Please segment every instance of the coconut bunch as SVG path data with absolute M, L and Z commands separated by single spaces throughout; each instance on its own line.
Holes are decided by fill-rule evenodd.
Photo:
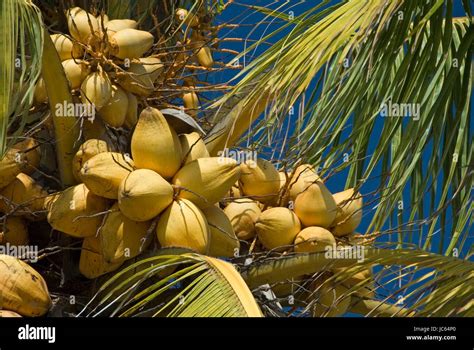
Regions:
M 32 177 L 36 177 L 36 172 L 40 165 L 40 159 L 41 155 L 40 151 L 39 144 L 34 138 L 26 138 L 21 141 L 11 146 L 0 161 L 0 218 L 0 245 L 9 244 L 13 246 L 20 246 L 28 244 L 29 238 L 27 226 L 28 222 L 44 220 L 46 216 L 45 205 L 45 201 L 48 194 L 41 184 Z
M 94 278 L 118 268 L 126 261 L 142 254 L 154 240 L 162 247 L 182 247 L 213 256 L 231 257 L 238 253 L 240 245 L 230 221 L 218 204 L 240 177 L 241 170 L 236 161 L 229 158 L 210 157 L 201 136 L 196 132 L 178 135 L 158 109 L 147 107 L 140 115 L 131 139 L 131 155 L 116 152 L 106 141 L 91 139 L 82 144 L 74 158 L 73 171 L 80 184 L 50 196 L 47 204 L 49 224 L 56 230 L 77 238 L 84 239 L 79 268 L 85 277 Z
M 231 222 L 238 239 L 249 241 L 247 245 L 256 251 L 256 247 L 264 251 L 273 251 L 286 254 L 290 252 L 301 253 L 324 252 L 328 246 L 348 246 L 360 243 L 361 236 L 355 233 L 362 217 L 362 196 L 352 189 L 332 194 L 310 164 L 300 165 L 290 172 L 278 171 L 270 161 L 259 159 L 256 161 L 250 160 L 240 165 L 242 173 L 240 179 L 231 189 L 228 194 L 231 199 L 224 210 Z M 370 280 L 371 271 L 363 271 L 344 281 L 343 285 L 347 290 L 358 284 L 363 279 Z M 277 286 L 276 293 L 281 297 L 294 292 L 293 281 Z M 354 294 L 367 296 L 373 294 L 373 288 L 363 286 Z M 341 291 L 338 286 L 330 292 L 339 296 Z M 333 315 L 345 313 L 343 304 L 339 311 L 335 310 Z M 330 297 L 323 297 L 323 303 L 331 303 Z M 300 276 L 301 281 L 307 280 L 311 276 Z M 321 308 L 314 312 L 317 316 L 323 312 Z M 326 271 L 330 276 L 339 271 Z M 326 288 L 319 294 L 326 295 Z
M 138 106 L 140 102 L 150 96 L 155 91 L 155 85 L 164 83 L 164 62 L 156 55 L 149 55 L 156 39 L 151 33 L 138 29 L 138 23 L 131 19 L 117 19 L 109 20 L 107 15 L 96 16 L 78 7 L 67 10 L 66 15 L 69 33 L 53 33 L 51 37 L 62 63 L 72 93 L 76 100 L 87 106 L 91 105 L 105 124 L 115 128 L 133 128 L 137 121 Z M 193 36 L 178 44 L 183 47 L 183 53 L 170 54 L 169 61 L 173 62 L 169 75 L 176 76 L 190 60 L 201 66 L 209 68 L 214 64 L 211 52 L 203 35 L 199 34 L 201 26 L 199 17 L 189 14 L 185 9 L 178 9 L 176 13 L 177 21 L 192 28 Z M 182 97 L 185 107 L 194 116 L 198 108 L 198 97 L 195 91 L 195 83 L 188 79 L 182 83 L 184 92 Z M 43 79 L 39 79 L 35 88 L 34 99 L 37 105 L 47 102 L 48 98 Z

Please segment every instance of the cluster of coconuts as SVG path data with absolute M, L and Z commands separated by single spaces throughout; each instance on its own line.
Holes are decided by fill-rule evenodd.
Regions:
M 40 150 L 38 142 L 32 138 L 25 138 L 10 147 L 0 162 L 0 223 L 0 246 L 20 247 L 28 245 L 30 238 L 28 227 L 30 223 L 46 219 L 45 203 L 48 193 L 33 179 L 34 173 L 39 166 L 40 160 Z M 52 303 L 49 294 L 45 281 L 42 276 L 30 266 L 17 258 L 7 255 L 0 254 L 0 317 L 40 316 L 46 313 Z
M 138 103 L 140 98 L 146 98 L 153 93 L 156 84 L 163 76 L 164 65 L 160 58 L 152 55 L 143 57 L 152 47 L 154 43 L 154 36 L 149 32 L 137 29 L 138 23 L 131 19 L 119 19 L 109 20 L 106 14 L 97 17 L 78 7 L 74 7 L 66 11 L 69 34 L 52 34 L 51 37 L 59 56 L 73 95 L 85 105 L 92 105 L 101 119 L 108 125 L 115 128 L 123 127 L 131 128 L 137 123 Z M 195 59 L 206 67 L 211 67 L 213 63 L 212 56 L 209 49 L 202 40 L 194 38 L 190 47 L 196 50 Z M 183 95 L 184 106 L 194 113 L 198 107 L 198 97 L 191 87 Z M 35 88 L 34 99 L 37 104 L 45 103 L 48 99 L 44 81 L 41 77 Z M 187 81 L 183 85 L 192 86 L 193 82 Z
M 232 223 L 235 233 L 239 239 L 259 244 L 262 250 L 300 253 L 325 252 L 327 247 L 341 246 L 356 244 L 359 237 L 355 232 L 362 219 L 362 196 L 352 188 L 332 195 L 313 167 L 308 164 L 300 165 L 290 172 L 278 171 L 270 161 L 260 159 L 249 160 L 241 164 L 241 177 L 228 194 L 233 198 L 224 209 Z M 337 299 L 348 289 L 362 281 L 370 280 L 371 271 L 367 270 L 356 274 L 331 288 L 326 286 L 317 290 L 320 300 L 312 312 L 317 317 L 329 310 L 331 316 L 343 314 L 347 309 L 350 298 L 343 298 L 343 302 L 339 302 L 337 308 L 330 308 Z M 292 283 L 278 287 L 277 295 L 284 297 L 292 292 Z M 360 296 L 373 296 L 373 289 L 365 288 L 355 293 Z M 317 285 L 313 285 L 311 289 L 316 290 Z M 304 281 L 305 276 L 301 276 Z
M 73 171 L 81 183 L 49 197 L 47 203 L 49 224 L 55 229 L 71 236 L 84 239 L 79 268 L 84 277 L 94 278 L 119 268 L 125 261 L 141 254 L 155 240 L 162 247 L 184 247 L 203 254 L 222 257 L 233 257 L 241 245 L 226 214 L 216 205 L 227 193 L 240 176 L 240 168 L 236 161 L 230 158 L 210 157 L 203 140 L 197 132 L 178 135 L 158 109 L 148 107 L 141 112 L 132 136 L 130 155 L 117 152 L 103 140 L 89 139 L 81 146 L 74 159 Z

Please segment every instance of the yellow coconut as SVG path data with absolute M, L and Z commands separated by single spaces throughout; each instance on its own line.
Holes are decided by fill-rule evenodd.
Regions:
M 162 247 L 179 247 L 188 248 L 202 254 L 207 254 L 209 249 L 210 235 L 209 228 L 205 217 L 202 211 L 190 201 L 186 199 L 176 199 L 161 215 L 157 225 L 156 231 L 159 242 Z
M 112 91 L 112 95 L 110 99 L 100 110 L 98 114 L 107 124 L 113 127 L 117 128 L 122 126 L 125 122 L 126 117 L 128 109 L 128 95 L 121 87 L 117 86 L 113 86 Z
M 259 208 L 258 203 L 250 199 L 241 198 L 234 201 L 230 203 L 225 207 L 224 212 L 228 217 L 233 227 L 234 231 L 238 238 L 244 240 L 248 240 L 254 238 L 256 234 L 255 225 L 261 213 L 261 209 Z
M 173 178 L 172 182 L 180 191 L 178 197 L 190 200 L 201 208 L 206 208 L 216 203 L 223 198 L 240 176 L 240 169 L 236 161 L 230 158 L 218 157 L 212 157 L 210 158 L 203 158 L 197 159 L 187 164 L 177 172 Z
M 209 255 L 219 257 L 233 257 L 239 253 L 240 243 L 235 233 L 231 222 L 223 210 L 215 206 L 208 207 L 210 208 L 202 209 L 208 223 L 210 231 L 210 238 Z
M 300 231 L 301 227 L 299 219 L 292 211 L 287 208 L 281 207 L 274 207 L 261 213 L 255 225 L 258 238 L 265 248 L 272 249 L 279 247 L 291 245 Z
M 66 16 L 68 25 L 69 32 L 73 38 L 87 44 L 94 34 L 98 34 L 99 30 L 99 22 L 97 18 L 91 14 L 82 9 L 78 7 L 75 7 L 70 9 L 66 12 Z
M 27 225 L 23 219 L 18 217 L 8 217 L 4 220 L 0 220 L 0 244 L 9 244 L 14 246 L 18 246 L 27 245 L 29 240 Z
M 0 318 L 15 318 L 22 317 L 21 315 L 15 312 L 7 310 L 0 310 Z
M 107 22 L 105 26 L 107 30 L 113 32 L 117 32 L 124 29 L 136 29 L 138 24 L 135 20 L 127 19 L 114 19 L 116 20 L 111 20 Z
M 21 172 L 10 184 L 1 190 L 0 195 L 0 212 L 9 213 L 15 216 L 24 216 L 31 220 L 40 220 L 44 219 L 45 213 L 43 212 L 45 199 L 49 194 L 33 179 L 29 176 Z
M 121 73 L 117 74 L 118 83 L 127 91 L 142 96 L 147 96 L 154 91 L 154 83 L 158 78 L 162 72 L 164 67 L 160 59 L 153 57 L 145 57 L 132 61 L 126 73 Z
M 214 64 L 214 62 L 211 49 L 207 46 L 202 46 L 204 47 L 199 48 L 196 53 L 196 58 L 200 65 L 207 68 L 211 68 Z
M 118 192 L 118 204 L 121 211 L 125 216 L 132 220 L 139 221 L 147 221 L 157 216 L 171 204 L 173 200 L 173 187 L 157 173 L 148 169 L 139 169 L 130 173 L 121 183 Z
M 0 162 L 0 188 L 4 187 L 14 180 L 19 173 L 22 172 L 27 174 L 31 174 L 40 166 L 40 150 L 38 142 L 32 138 L 25 138 L 25 139 L 15 144 L 7 150 L 6 154 Z
M 139 58 L 152 47 L 154 39 L 153 35 L 148 32 L 130 28 L 126 28 L 116 32 L 109 40 L 112 48 L 112 54 L 117 57 L 121 59 L 126 59 Z
M 110 272 L 117 270 L 124 262 L 112 263 L 107 263 L 104 258 L 102 254 L 101 239 L 95 236 L 91 236 L 84 239 L 81 252 L 79 264 L 79 270 L 86 278 L 93 279 Z
M 45 83 L 43 78 L 39 78 L 37 82 L 36 83 L 34 93 L 34 101 L 36 104 L 40 104 L 47 103 L 48 101 L 48 97 Z
M 115 152 L 103 152 L 94 156 L 85 162 L 80 171 L 80 177 L 83 182 L 91 192 L 99 196 L 112 199 L 118 199 L 118 189 L 122 180 L 126 178 L 130 172 L 134 170 L 134 163 L 128 156 Z
M 47 313 L 51 305 L 51 300 L 46 283 L 42 276 L 34 269 L 23 261 L 11 256 L 0 254 L 0 309 L 10 310 L 24 316 L 34 317 L 43 315 Z
M 190 26 L 191 27 L 197 27 L 199 24 L 199 20 L 198 16 L 194 15 L 193 13 L 189 13 L 186 9 L 180 8 L 179 7 L 176 11 L 175 16 L 177 20 L 182 22 Z
M 98 111 L 104 106 L 106 105 L 112 96 L 113 88 L 112 90 L 112 85 L 108 76 L 105 72 L 93 72 L 86 77 L 83 81 L 81 85 L 81 99 L 84 104 L 93 104 Z
M 336 204 L 332 195 L 322 182 L 316 182 L 311 185 L 303 192 L 298 195 L 294 203 L 294 210 L 304 226 L 318 226 L 328 228 L 332 223 L 336 215 Z
M 106 141 L 98 139 L 89 139 L 82 144 L 79 148 L 73 159 L 73 164 L 72 168 L 73 170 L 73 174 L 77 181 L 80 182 L 80 171 L 85 162 L 94 156 L 100 153 L 109 152 L 113 151 L 113 147 L 110 146 Z
M 231 198 L 235 199 L 243 197 L 242 196 L 240 190 L 239 184 L 238 183 L 234 185 L 233 185 L 229 192 L 228 196 Z
M 333 197 L 337 206 L 336 216 L 332 225 L 332 231 L 335 236 L 343 236 L 354 232 L 360 223 L 362 218 L 362 212 L 363 200 L 361 195 L 355 192 L 353 188 L 334 194 Z
M 138 112 L 138 102 L 137 98 L 133 93 L 127 92 L 128 102 L 124 125 L 125 127 L 130 129 L 134 127 L 136 125 L 138 118 L 137 114 Z
M 51 34 L 50 37 L 54 44 L 59 56 L 62 61 L 73 58 L 79 58 L 83 55 L 83 51 L 80 45 L 73 43 L 66 35 L 62 34 Z
M 48 201 L 48 222 L 54 229 L 79 238 L 92 236 L 96 235 L 97 231 L 101 224 L 103 217 L 100 213 L 106 211 L 108 207 L 108 201 L 104 198 L 95 195 L 83 184 L 79 184 L 65 190 Z
M 295 239 L 294 244 L 295 244 L 294 251 L 299 253 L 318 252 L 322 252 L 326 251 L 326 247 L 329 246 L 332 248 L 336 243 L 335 239 L 331 232 L 321 227 L 312 226 L 304 229 L 299 232 Z
M 313 317 L 319 317 L 323 316 L 328 317 L 334 317 L 341 316 L 346 313 L 350 305 L 351 296 L 347 296 L 348 289 L 341 285 L 336 285 L 334 286 L 324 286 L 319 289 L 318 293 L 319 297 L 316 303 L 313 307 Z
M 147 231 L 150 226 L 151 222 L 139 222 L 131 220 L 124 215 L 119 209 L 117 203 L 111 207 L 110 211 L 107 215 L 99 232 L 99 236 L 101 240 L 102 255 L 107 263 L 114 263 L 123 262 L 139 255 L 148 247 L 152 240 L 152 235 L 147 235 Z
M 288 187 L 289 191 L 290 199 L 294 201 L 299 194 L 303 192 L 313 183 L 321 180 L 314 169 L 314 167 L 309 164 L 302 164 L 295 169 L 292 173 L 290 177 L 291 179 Z
M 67 59 L 62 62 L 63 68 L 67 79 L 68 79 L 71 89 L 78 89 L 81 85 L 86 76 L 88 76 L 89 72 L 89 68 L 85 61 L 74 59 Z
M 171 178 L 178 170 L 181 164 L 182 156 L 182 151 L 178 136 L 174 130 L 168 123 L 161 112 L 155 108 L 148 107 L 142 111 L 132 137 L 131 144 L 131 150 L 134 161 L 137 168 L 147 168 L 155 171 L 165 178 Z
M 195 117 L 199 108 L 199 100 L 197 95 L 195 91 L 187 91 L 183 93 L 183 100 L 184 106 L 187 110 L 186 109 L 187 114 L 191 115 L 191 116 Z
M 261 202 L 269 202 L 273 201 L 277 198 L 280 187 L 280 177 L 279 173 L 271 162 L 263 159 L 259 159 L 256 161 L 252 160 L 248 160 L 244 163 L 241 164 L 242 174 L 240 180 L 242 186 L 243 194 Z
M 179 138 L 182 150 L 183 156 L 185 157 L 184 164 L 186 164 L 200 158 L 206 158 L 210 157 L 209 153 L 203 140 L 201 136 L 196 132 L 191 132 L 193 133 L 179 135 Z

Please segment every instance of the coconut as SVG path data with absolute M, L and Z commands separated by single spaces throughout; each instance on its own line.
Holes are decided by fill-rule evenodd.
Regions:
M 205 217 L 202 211 L 190 201 L 186 199 L 176 199 L 161 215 L 157 225 L 156 231 L 159 242 L 162 247 L 180 247 L 192 249 L 199 253 L 204 254 L 208 253 L 210 238 L 209 228 Z
M 116 32 L 116 33 L 109 38 L 110 43 L 112 48 L 112 54 L 118 58 L 122 59 L 126 59 L 139 58 L 153 46 L 154 37 L 151 33 L 144 31 L 134 29 L 130 28 L 126 28 Z
M 300 231 L 296 237 L 294 242 L 295 246 L 294 248 L 295 252 L 299 253 L 318 252 L 324 252 L 327 246 L 331 247 L 336 244 L 335 239 L 331 232 L 321 227 L 312 226 L 304 229 Z
M 73 43 L 66 35 L 62 34 L 52 34 L 50 36 L 61 60 L 62 61 L 73 58 L 79 58 L 83 55 L 83 51 L 80 45 Z
M 168 123 L 162 113 L 157 108 L 148 107 L 142 111 L 132 137 L 131 144 L 131 150 L 134 161 L 137 168 L 145 168 L 153 170 L 165 178 L 171 178 L 178 170 L 181 164 L 182 154 L 181 147 L 178 136 L 174 130 Z
M 79 264 L 79 272 L 87 278 L 93 279 L 110 272 L 117 270 L 124 262 L 112 263 L 107 263 L 104 258 L 102 254 L 101 239 L 95 236 L 91 236 L 84 239 L 81 252 Z
M 16 217 L 9 217 L 7 216 L 5 220 L 0 221 L 0 244 L 9 244 L 13 246 L 20 246 L 27 245 L 29 240 L 28 232 L 26 223 L 22 218 Z
M 346 294 L 348 290 L 347 288 L 341 285 L 336 285 L 334 286 L 324 286 L 319 289 L 319 298 L 316 303 L 313 307 L 313 317 L 319 317 L 323 316 L 328 317 L 335 317 L 340 316 L 346 313 L 350 305 L 350 296 Z
M 34 101 L 36 104 L 40 104 L 47 103 L 48 101 L 48 97 L 45 83 L 43 78 L 39 78 L 37 82 L 36 83 L 34 93 Z
M 261 213 L 261 209 L 259 207 L 257 202 L 249 199 L 237 199 L 229 204 L 225 207 L 224 212 L 228 217 L 233 227 L 235 233 L 239 239 L 246 240 L 252 239 L 256 235 L 255 225 Z
M 318 181 L 309 186 L 308 188 L 297 196 L 294 205 L 294 210 L 304 226 L 318 226 L 328 228 L 332 223 L 336 215 L 336 204 L 332 195 L 322 182 Z
M 180 190 L 179 194 L 179 198 L 185 198 L 190 200 L 201 208 L 206 208 L 218 202 L 229 191 L 232 186 L 240 177 L 240 169 L 237 163 L 234 159 L 221 157 L 213 157 L 209 158 L 203 158 L 197 159 L 187 164 L 177 172 L 173 178 L 172 183 Z
M 240 188 L 238 182 L 234 185 L 233 185 L 229 192 L 228 196 L 231 198 L 236 199 L 241 198 L 242 196 L 240 190 Z
M 136 124 L 138 119 L 137 115 L 138 111 L 138 103 L 137 98 L 133 93 L 127 92 L 128 102 L 124 125 L 125 127 L 130 129 L 134 127 Z
M 235 234 L 232 224 L 223 210 L 215 206 L 210 207 L 202 210 L 208 222 L 210 233 L 210 238 L 209 255 L 219 257 L 234 257 L 239 252 L 240 244 L 239 240 Z
M 21 315 L 15 312 L 7 310 L 0 310 L 0 318 L 15 318 L 22 317 Z
M 103 220 L 103 216 L 97 215 L 107 210 L 108 206 L 108 201 L 104 198 L 94 195 L 83 183 L 69 188 L 51 198 L 48 204 L 48 223 L 56 230 L 61 231 L 72 236 L 81 238 L 95 235 Z
M 214 64 L 214 62 L 211 49 L 207 46 L 202 46 L 196 53 L 196 58 L 200 65 L 207 68 L 211 68 Z
M 44 207 L 44 202 L 48 194 L 36 181 L 29 176 L 21 172 L 13 181 L 0 192 L 0 211 L 6 213 L 10 213 L 15 216 L 24 216 L 31 220 L 40 220 L 44 219 L 44 215 L 43 211 Z
M 300 222 L 298 218 L 292 211 L 287 208 L 281 207 L 274 207 L 261 213 L 255 225 L 258 238 L 265 248 L 272 249 L 292 244 L 301 228 Z
M 84 80 L 81 85 L 81 99 L 84 104 L 93 104 L 95 108 L 99 111 L 102 107 L 106 105 L 112 96 L 113 88 L 112 90 L 112 85 L 108 76 L 105 72 L 95 72 L 88 75 Z
M 9 149 L 7 151 L 4 157 L 0 162 L 0 188 L 4 187 L 14 180 L 19 173 L 22 172 L 26 174 L 32 174 L 40 165 L 40 160 L 41 156 L 38 142 L 32 138 L 25 138 L 25 139 L 15 144 Z
M 103 152 L 94 156 L 85 162 L 80 172 L 80 177 L 83 182 L 89 189 L 93 193 L 99 196 L 112 199 L 118 199 L 118 189 L 123 179 L 127 177 L 130 172 L 134 170 L 134 164 L 132 160 L 125 155 L 115 152 Z
M 138 25 L 138 24 L 135 20 L 127 19 L 114 19 L 116 20 L 111 20 L 107 22 L 105 26 L 107 30 L 113 32 L 117 32 L 126 29 L 136 29 Z
M 198 109 L 199 109 L 199 100 L 197 95 L 196 92 L 192 91 L 188 91 L 183 93 L 183 102 L 188 114 L 194 117 L 196 117 Z
M 173 202 L 173 187 L 157 173 L 148 169 L 139 169 L 132 172 L 121 182 L 118 193 L 118 204 L 122 213 L 131 220 L 140 221 L 148 221 L 160 214 L 167 207 Z
M 145 57 L 131 62 L 129 67 L 127 73 L 123 73 L 117 74 L 118 82 L 123 88 L 129 92 L 143 96 L 147 96 L 154 91 L 154 83 L 158 78 L 162 72 L 164 67 L 160 59 L 153 57 Z
M 298 195 L 306 190 L 312 183 L 317 182 L 321 180 L 314 169 L 314 167 L 309 164 L 302 164 L 295 169 L 292 173 L 290 177 L 291 179 L 288 187 L 289 189 L 289 193 L 290 199 L 294 201 Z
M 73 166 L 72 166 L 74 178 L 80 183 L 80 171 L 85 162 L 94 156 L 100 153 L 109 152 L 113 151 L 113 147 L 109 146 L 109 145 L 106 141 L 98 139 L 89 139 L 82 144 L 79 148 L 73 159 Z
M 202 158 L 209 158 L 210 156 L 205 144 L 201 136 L 197 132 L 193 132 L 189 134 L 183 134 L 179 135 L 179 138 L 183 155 L 185 157 L 184 164 L 187 164 L 197 159 Z
M 280 187 L 280 177 L 279 173 L 271 162 L 259 158 L 256 162 L 253 160 L 247 160 L 246 162 L 241 164 L 242 175 L 241 176 L 240 181 L 242 185 L 243 194 L 261 202 L 269 202 L 273 201 L 277 198 Z
M 110 99 L 100 110 L 98 114 L 107 124 L 113 127 L 117 128 L 122 126 L 125 122 L 126 117 L 128 109 L 128 95 L 123 89 L 118 86 L 112 86 L 112 95 Z
M 97 18 L 91 14 L 82 9 L 78 7 L 70 8 L 66 13 L 67 22 L 69 31 L 72 37 L 77 40 L 83 43 L 87 44 L 94 34 L 98 34 L 99 30 L 99 22 Z
M 67 79 L 68 79 L 71 89 L 78 89 L 81 85 L 86 76 L 89 74 L 89 68 L 85 61 L 74 59 L 67 59 L 62 62 L 63 68 Z
M 10 310 L 24 316 L 34 317 L 46 314 L 51 306 L 51 300 L 46 283 L 42 276 L 34 269 L 24 262 L 12 256 L 0 254 L 0 309 Z
M 363 203 L 362 196 L 354 191 L 354 188 L 353 188 L 334 194 L 333 197 L 337 206 L 336 216 L 332 225 L 332 231 L 334 235 L 340 237 L 354 232 L 360 223 L 362 218 L 362 209 Z
M 175 16 L 177 20 L 182 22 L 190 26 L 191 27 L 197 27 L 199 24 L 199 18 L 195 15 L 191 13 L 191 15 L 186 9 L 180 8 L 179 7 L 176 11 Z
M 127 260 L 135 257 L 142 253 L 150 244 L 152 236 L 148 236 L 147 232 L 150 226 L 151 222 L 139 222 L 131 220 L 124 215 L 119 209 L 117 203 L 112 206 L 103 223 L 100 229 L 99 235 L 101 242 L 102 254 L 106 262 L 113 263 L 123 262 Z

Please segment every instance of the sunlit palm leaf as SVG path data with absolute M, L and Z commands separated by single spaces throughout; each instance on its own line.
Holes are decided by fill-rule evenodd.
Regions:
M 226 262 L 213 258 L 192 253 L 175 254 L 176 252 L 168 249 L 162 251 L 161 255 L 146 258 L 135 263 L 118 273 L 103 285 L 83 313 L 92 316 L 110 315 L 126 317 L 145 315 L 159 317 L 167 316 L 172 317 L 258 317 L 263 316 L 256 302 L 247 286 L 233 266 Z

